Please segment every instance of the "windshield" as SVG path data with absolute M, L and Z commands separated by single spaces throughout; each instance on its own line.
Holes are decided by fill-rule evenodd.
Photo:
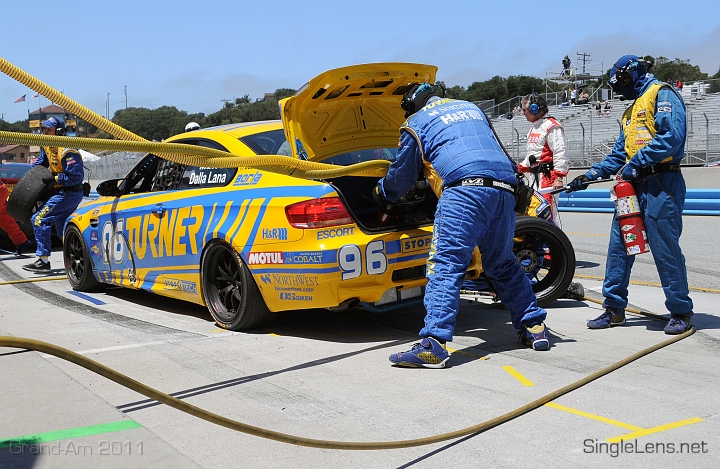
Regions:
M 381 160 L 394 161 L 397 153 L 397 148 L 377 148 L 374 149 L 354 151 L 340 154 L 324 159 L 321 163 L 332 164 L 342 166 L 347 166 L 368 161 Z

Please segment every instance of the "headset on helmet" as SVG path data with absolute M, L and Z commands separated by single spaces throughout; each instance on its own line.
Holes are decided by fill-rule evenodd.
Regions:
M 532 114 L 535 115 L 548 112 L 548 108 L 546 100 L 535 92 L 534 92 L 526 97 L 528 104 L 527 110 Z
M 609 85 L 615 93 L 620 93 L 620 88 L 634 85 L 631 73 L 637 71 L 637 75 L 641 75 L 641 70 L 647 72 L 651 69 L 653 64 L 642 59 L 636 56 L 622 56 L 613 66 L 615 72 L 611 77 L 609 81 Z M 622 66 L 617 65 L 621 62 L 627 60 L 627 62 Z
M 434 88 L 428 83 L 427 82 L 420 84 L 408 84 L 404 95 L 401 102 L 401 108 L 406 111 L 405 114 L 406 119 L 416 112 L 424 107 L 427 102 L 432 96 L 436 95 Z

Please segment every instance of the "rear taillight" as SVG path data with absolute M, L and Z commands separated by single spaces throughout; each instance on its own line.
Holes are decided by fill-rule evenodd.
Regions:
M 320 228 L 354 223 L 342 201 L 337 197 L 329 197 L 305 201 L 293 204 L 286 207 L 286 216 L 291 226 L 298 228 Z

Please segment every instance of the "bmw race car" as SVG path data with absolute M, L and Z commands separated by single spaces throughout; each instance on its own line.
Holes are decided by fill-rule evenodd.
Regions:
M 429 251 L 437 199 L 422 180 L 398 203 L 378 208 L 370 195 L 378 177 L 345 176 L 311 180 L 254 168 L 214 168 L 178 164 L 148 153 L 124 178 L 106 181 L 96 187 L 101 197 L 77 209 L 65 226 L 64 259 L 69 281 L 76 290 L 89 291 L 106 284 L 144 290 L 206 306 L 220 327 L 239 331 L 263 324 L 282 311 L 314 308 L 347 309 L 359 304 L 376 312 L 422 300 L 425 282 L 425 263 Z M 285 155 L 289 166 L 299 159 L 345 166 L 367 161 L 394 160 L 400 125 L 405 121 L 399 103 L 408 83 L 435 82 L 436 66 L 415 64 L 387 63 L 352 66 L 324 72 L 281 103 L 282 121 L 256 122 L 220 126 L 176 135 L 166 141 L 201 146 L 243 155 Z M 518 219 L 516 245 L 519 260 L 532 279 L 541 304 L 552 302 L 565 292 L 574 272 L 574 256 L 567 237 L 553 224 L 532 216 Z M 476 265 L 469 275 L 479 276 L 481 269 Z

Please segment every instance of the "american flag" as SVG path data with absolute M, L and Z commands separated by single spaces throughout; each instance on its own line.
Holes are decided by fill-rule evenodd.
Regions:
M 37 93 L 31 97 L 31 100 L 36 98 L 39 97 L 39 93 Z
M 14 103 L 17 103 L 22 102 L 26 100 L 26 96 L 25 94 L 15 100 Z

